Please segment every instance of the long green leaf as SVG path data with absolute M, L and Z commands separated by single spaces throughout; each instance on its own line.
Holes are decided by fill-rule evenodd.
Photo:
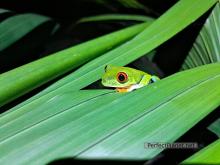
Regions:
M 98 91 L 77 91 L 65 96 L 65 93 L 52 97 L 46 102 L 42 102 L 35 105 L 30 109 L 23 108 L 17 111 L 12 112 L 0 118 L 0 133 L 3 138 L 0 142 L 0 164 L 11 164 L 15 159 L 17 164 L 24 164 L 30 162 L 34 164 L 44 164 L 55 159 L 74 156 L 78 158 L 138 159 L 149 159 L 153 157 L 164 149 L 158 148 L 148 149 L 144 148 L 144 143 L 148 142 L 174 142 L 194 125 L 215 109 L 220 103 L 220 63 L 217 63 L 181 72 L 133 92 L 124 94 L 106 91 L 100 91 L 100 97 Z M 64 100 L 67 104 L 64 103 L 61 110 L 57 111 L 55 102 L 61 104 Z M 89 96 L 87 97 L 79 92 L 86 92 Z M 50 115 L 41 115 L 40 113 L 48 114 L 48 110 Z M 77 101 L 78 94 L 80 101 Z M 33 118 L 33 114 L 38 115 Z M 207 97 L 200 97 L 203 95 Z
M 215 141 L 206 147 L 189 158 L 185 160 L 182 164 L 203 164 L 216 165 L 220 164 L 220 139 L 219 139 Z
M 24 108 L 20 111 L 16 111 L 12 113 L 11 114 L 1 118 L 1 122 L 5 123 L 3 124 L 2 124 L 0 128 L 1 128 L 0 132 L 1 136 L 0 137 L 0 141 L 4 139 L 5 139 L 11 135 L 15 134 L 20 131 L 44 120 L 45 120 L 50 117 L 63 112 L 65 110 L 83 103 L 98 96 L 104 95 L 113 92 L 110 90 L 95 90 L 89 91 L 85 90 L 81 91 L 77 91 L 69 90 L 69 91 L 61 93 L 54 97 L 52 94 L 50 98 L 49 96 L 47 102 L 41 102 L 41 104 L 36 104 L 33 106 L 31 112 L 30 109 Z M 19 123 L 17 127 L 10 127 L 15 124 L 13 123 Z M 31 120 L 25 120 L 30 117 L 31 115 Z
M 211 63 L 218 62 L 220 61 L 220 5 L 218 2 L 217 4 L 210 15 L 206 21 L 197 38 L 193 46 L 183 64 L 182 68 L 183 70 L 195 67 L 202 65 Z
M 116 20 L 126 20 L 141 21 L 152 21 L 153 19 L 153 18 L 142 15 L 137 15 L 121 14 L 102 14 L 104 15 L 99 15 L 87 17 L 83 18 L 78 21 L 78 23 L 88 22 L 101 21 Z
M 181 0 L 174 6 L 142 32 L 130 41 L 90 62 L 83 66 L 79 69 L 68 76 L 55 83 L 43 91 L 17 106 L 9 111 L 7 112 L 9 113 L 14 110 L 18 109 L 27 104 L 31 107 L 31 104 L 35 104 L 34 102 L 45 100 L 47 100 L 47 94 L 51 92 L 55 95 L 59 94 L 60 92 L 65 91 L 69 89 L 73 89 L 78 90 L 82 88 L 87 86 L 100 78 L 104 71 L 104 67 L 108 64 L 125 65 L 131 62 L 154 49 L 162 43 L 166 41 L 194 21 L 211 7 L 215 4 L 216 0 L 193 0 L 195 1 L 187 0 Z
M 41 85 L 73 69 L 94 58 L 116 46 L 128 40 L 133 37 L 142 30 L 150 24 L 149 22 L 137 25 L 115 32 L 84 43 L 65 50 L 56 53 L 38 60 L 15 69 L 0 75 L 0 106 L 1 106 L 11 101 L 24 94 Z
M 17 41 L 38 26 L 50 20 L 50 18 L 48 17 L 43 16 L 35 14 L 19 14 L 21 15 L 12 16 L 0 23 L 0 51 L 1 51 Z
M 220 118 L 218 119 L 209 126 L 208 129 L 214 133 L 220 138 Z

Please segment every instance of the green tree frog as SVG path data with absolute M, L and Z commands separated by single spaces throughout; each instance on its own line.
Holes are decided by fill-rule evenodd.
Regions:
M 118 92 L 129 92 L 147 85 L 157 81 L 160 79 L 157 76 L 151 75 L 142 71 L 127 67 L 123 67 L 107 65 L 105 68 L 105 72 L 103 76 L 102 77 L 102 84 L 107 87 L 115 87 Z

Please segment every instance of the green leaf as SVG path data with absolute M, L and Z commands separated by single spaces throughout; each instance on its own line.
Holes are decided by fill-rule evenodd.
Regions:
M 169 39 L 188 25 L 194 21 L 211 7 L 215 4 L 216 0 L 194 0 L 193 2 L 190 0 L 181 0 L 174 6 L 163 15 L 155 21 L 147 28 L 130 41 L 124 44 L 89 62 L 71 74 L 53 84 L 38 94 L 27 100 L 9 111 L 9 112 L 18 109 L 26 104 L 34 104 L 34 102 L 45 99 L 46 102 L 48 92 L 56 95 L 63 91 L 70 89 L 78 90 L 83 88 L 96 81 L 101 78 L 101 76 L 104 72 L 104 67 L 108 64 L 119 65 L 125 65 L 146 54 L 150 52 L 155 48 Z
M 143 22 L 147 21 L 151 21 L 155 20 L 153 18 L 142 15 L 136 15 L 132 14 L 134 15 L 124 14 L 102 14 L 104 15 L 99 15 L 87 17 L 81 19 L 77 22 L 80 23 L 89 22 L 100 21 L 117 20 L 127 20 L 131 21 L 129 20 L 136 21 L 143 21 Z
M 210 15 L 206 21 L 197 38 L 193 46 L 183 64 L 182 68 L 183 70 L 195 67 L 202 65 L 211 63 L 218 62 L 220 61 L 220 15 L 220 5 L 218 2 L 217 4 Z
M 42 24 L 50 20 L 50 18 L 44 16 L 33 14 L 19 14 L 21 15 L 12 16 L 0 23 L 0 51 L 1 51 L 6 48 L 20 39 L 35 28 L 41 24 Z
M 220 139 L 219 139 L 215 141 L 206 147 L 190 157 L 191 158 L 186 159 L 182 164 L 214 164 L 212 165 L 217 164 L 215 165 L 220 164 Z
M 89 100 L 112 92 L 111 90 L 95 90 L 87 91 L 89 90 L 76 91 L 71 90 L 64 92 L 54 97 L 55 96 L 48 96 L 48 101 L 46 102 L 41 102 L 41 104 L 35 104 L 35 106 L 32 106 L 32 111 L 29 111 L 30 109 L 24 107 L 22 111 L 16 111 L 12 113 L 11 114 L 1 118 L 1 120 L 3 124 L 1 128 L 1 135 L 0 140 L 1 142 L 4 138 L 5 139 L 11 135 L 21 131 L 22 130 L 38 123 L 57 114 L 64 112 L 65 110 L 75 106 L 77 106 Z M 18 127 L 15 127 L 11 128 L 11 124 L 15 124 L 13 123 L 19 123 Z M 31 117 L 31 120 L 25 120 L 30 117 Z M 8 118 L 10 121 L 6 124 Z M 57 105 L 58 101 L 61 104 Z M 10 129 L 6 129 L 9 128 L 10 126 Z
M 31 108 L 27 105 L 16 111 L 3 115 L 0 120 L 0 132 L 1 136 L 0 149 L 1 164 L 9 164 L 16 159 L 16 164 L 24 164 L 30 162 L 34 164 L 44 164 L 55 159 L 63 157 L 92 158 L 125 159 L 151 159 L 164 149 L 158 148 L 148 149 L 144 148 L 144 143 L 148 142 L 173 142 L 176 140 L 202 119 L 219 106 L 220 100 L 220 63 L 216 63 L 181 72 L 135 91 L 126 94 L 100 90 L 80 91 L 65 93 L 65 91 L 55 96 L 49 96 L 47 102 L 42 101 L 35 104 Z M 206 97 L 199 97 L 202 95 L 206 95 Z
M 214 133 L 220 138 L 220 118 L 218 119 L 209 126 L 208 129 Z
M 116 46 L 128 40 L 133 37 L 142 30 L 150 24 L 150 22 L 137 25 L 115 32 L 98 38 L 59 52 L 55 53 L 51 55 L 38 60 L 15 69 L 0 75 L 0 106 L 1 106 L 11 101 L 24 94 L 41 85 L 73 69 L 94 58 Z

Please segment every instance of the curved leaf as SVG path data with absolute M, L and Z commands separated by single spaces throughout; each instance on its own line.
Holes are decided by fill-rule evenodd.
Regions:
M 104 67 L 108 64 L 121 65 L 125 65 L 131 62 L 145 54 L 151 51 L 162 43 L 166 41 L 194 21 L 205 12 L 213 5 L 215 4 L 216 0 L 194 0 L 193 2 L 189 0 L 181 0 L 174 6 L 163 15 L 155 21 L 147 28 L 130 41 L 111 51 L 91 61 L 80 68 L 71 74 L 53 84 L 38 94 L 27 100 L 9 111 L 8 112 L 18 109 L 23 106 L 27 104 L 34 104 L 34 102 L 39 100 L 47 99 L 47 94 L 51 92 L 55 95 L 65 90 L 72 89 L 79 90 L 100 79 L 104 71 Z
M 77 22 L 80 23 L 89 22 L 100 21 L 117 20 L 127 20 L 131 21 L 129 20 L 136 21 L 143 21 L 143 22 L 147 21 L 151 21 L 155 20 L 153 18 L 142 15 L 137 15 L 121 14 L 102 14 L 104 15 L 99 15 L 87 17 L 81 19 Z

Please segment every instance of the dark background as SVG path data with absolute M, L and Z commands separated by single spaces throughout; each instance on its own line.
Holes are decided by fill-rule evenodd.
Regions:
M 113 0 L 109 0 L 105 5 L 97 3 L 93 0 L 80 0 L 76 1 L 66 0 L 55 0 L 51 1 L 47 0 L 42 1 L 38 0 L 26 0 L 20 1 L 10 0 L 0 0 L 0 7 L 14 11 L 11 13 L 0 17 L 0 21 L 2 21 L 13 15 L 30 12 L 45 15 L 52 18 L 51 24 L 44 25 L 43 27 L 35 29 L 33 33 L 27 35 L 22 40 L 17 42 L 4 52 L 0 52 L 0 56 L 5 57 L 1 59 L 2 68 L 0 66 L 0 72 L 4 72 L 57 51 L 61 50 L 99 36 L 137 23 L 139 23 L 134 21 L 103 21 L 97 22 L 76 24 L 76 21 L 83 17 L 101 14 L 117 13 L 118 14 L 138 14 L 151 16 L 157 18 L 178 1 L 176 0 L 155 0 L 139 1 L 147 7 L 147 10 L 128 8 Z M 198 20 L 178 34 L 157 48 L 157 52 L 152 63 L 145 56 L 128 65 L 139 68 L 145 64 L 152 66 L 151 70 L 148 72 L 156 73 L 161 77 L 165 77 L 176 72 L 180 69 L 182 63 L 185 58 L 209 13 L 209 11 Z M 203 147 L 208 144 L 216 138 L 216 136 L 205 129 L 210 122 L 215 120 L 216 112 L 211 114 L 203 121 L 190 130 L 187 134 L 180 138 L 179 141 L 196 141 Z M 153 160 L 147 163 L 150 164 L 175 164 L 195 152 L 196 150 L 166 150 Z M 37 34 L 42 30 L 46 31 L 52 27 L 55 23 L 59 23 L 61 28 L 51 37 L 44 38 L 43 41 Z M 49 85 L 51 82 L 39 88 L 11 103 L 3 107 L 3 111 L 28 98 Z M 130 162 L 126 161 L 122 162 L 117 160 L 113 162 L 99 161 L 88 162 L 91 164 L 101 164 L 106 163 L 113 164 L 143 164 L 145 161 Z M 71 158 L 66 159 L 53 162 L 52 164 L 74 164 L 82 163 Z M 12 54 L 16 54 L 16 57 L 9 58 L 7 57 Z M 89 87 L 96 87 L 96 83 Z M 3 67 L 3 59 L 5 64 Z M 83 163 L 88 163 L 86 160 Z

